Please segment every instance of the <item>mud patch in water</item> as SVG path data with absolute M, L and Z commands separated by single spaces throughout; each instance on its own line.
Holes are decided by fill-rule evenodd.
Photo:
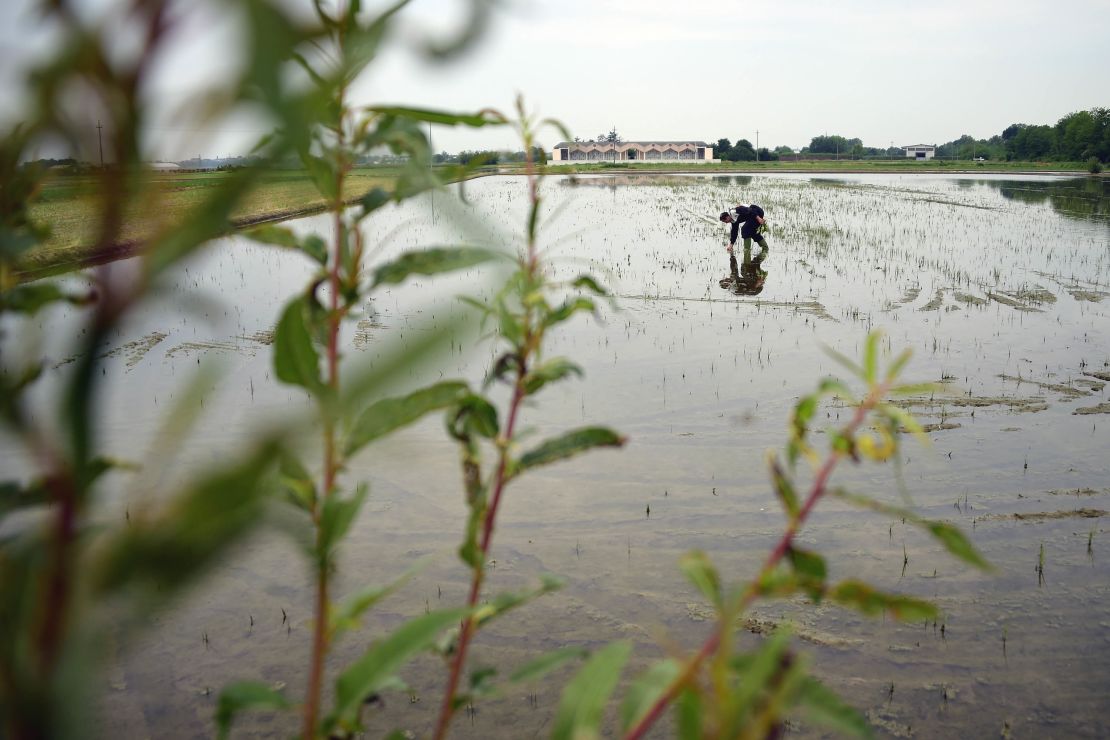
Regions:
M 1046 512 L 1037 512 L 1002 514 L 989 514 L 974 518 L 974 522 L 985 521 L 1002 521 L 1007 520 L 1032 522 L 1037 521 L 1056 520 L 1076 518 L 1099 518 L 1107 515 L 1108 511 L 1097 509 L 1081 508 L 1081 509 Z
M 130 369 L 139 363 L 152 348 L 164 340 L 168 335 L 162 332 L 154 331 L 139 339 L 124 344 L 101 355 L 98 359 L 113 358 L 122 355 L 126 355 L 126 368 Z
M 1071 413 L 1074 415 L 1081 415 L 1104 414 L 1110 413 L 1110 402 L 1105 402 L 1092 407 L 1081 407 L 1076 409 Z

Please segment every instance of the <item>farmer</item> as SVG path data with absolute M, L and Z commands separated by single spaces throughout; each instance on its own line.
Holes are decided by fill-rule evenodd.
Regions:
M 743 239 L 745 251 L 750 251 L 751 242 L 755 241 L 761 248 L 761 252 L 754 258 L 754 262 L 759 263 L 768 255 L 769 248 L 763 235 L 766 231 L 764 213 L 763 209 L 757 205 L 753 204 L 747 206 L 739 205 L 720 214 L 719 220 L 732 226 L 727 250 L 731 255 L 734 250 L 738 235 Z

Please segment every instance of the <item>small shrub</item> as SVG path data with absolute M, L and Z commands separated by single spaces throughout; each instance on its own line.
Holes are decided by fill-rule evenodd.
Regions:
M 1091 156 L 1087 162 L 1087 171 L 1091 174 L 1098 174 L 1102 172 L 1102 164 L 1097 157 Z

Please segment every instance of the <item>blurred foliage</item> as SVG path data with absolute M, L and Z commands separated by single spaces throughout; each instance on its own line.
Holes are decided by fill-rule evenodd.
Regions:
M 94 250 L 108 260 L 120 241 L 125 213 L 144 197 L 151 175 L 141 164 L 148 104 L 141 83 L 166 46 L 172 14 L 182 9 L 168 0 L 139 0 L 113 7 L 95 24 L 65 2 L 43 2 L 42 13 L 58 30 L 57 53 L 29 73 L 35 98 L 24 122 L 0 141 L 0 308 L 6 327 L 62 301 L 79 307 L 82 317 L 70 340 L 73 357 L 60 393 L 33 396 L 45 358 L 13 350 L 13 336 L 0 335 L 0 423 L 26 450 L 27 479 L 0 481 L 0 627 L 0 714 L 5 737 L 75 737 L 88 735 L 87 701 L 109 618 L 138 614 L 171 598 L 275 511 L 290 511 L 314 577 L 312 648 L 302 703 L 254 679 L 223 689 L 214 716 L 219 734 L 229 734 L 238 712 L 255 708 L 299 712 L 303 737 L 349 737 L 361 731 L 363 707 L 380 692 L 403 686 L 396 673 L 414 655 L 431 650 L 445 658 L 447 680 L 436 735 L 446 736 L 456 709 L 581 658 L 585 651 L 571 645 L 532 659 L 501 681 L 489 668 L 466 673 L 467 650 L 479 628 L 562 585 L 551 576 L 522 591 L 488 595 L 482 589 L 499 506 L 511 483 L 531 470 L 626 441 L 610 428 L 586 426 L 527 443 L 519 425 L 523 411 L 547 387 L 583 374 L 577 363 L 544 352 L 550 332 L 579 314 L 594 314 L 609 294 L 591 275 L 556 283 L 544 263 L 538 132 L 546 126 L 571 139 L 560 123 L 536 119 L 519 100 L 514 118 L 489 109 L 463 113 L 394 106 L 356 106 L 347 98 L 351 84 L 373 63 L 407 1 L 370 12 L 355 0 L 337 6 L 315 1 L 308 16 L 281 2 L 237 0 L 228 7 L 240 16 L 245 63 L 241 75 L 216 92 L 221 113 L 250 105 L 276 124 L 244 166 L 227 175 L 181 218 L 166 224 L 141 245 L 139 278 L 123 283 L 94 270 L 87 292 L 45 281 L 20 285 L 15 276 L 19 258 L 48 235 L 27 210 L 41 192 L 44 167 L 23 164 L 40 140 L 51 138 L 78 146 L 91 109 L 105 121 L 109 166 L 95 170 L 99 195 Z M 188 475 L 169 490 L 144 490 L 144 511 L 122 523 L 93 525 L 90 515 L 109 471 L 126 472 L 134 464 L 105 457 L 96 419 L 102 392 L 100 344 L 147 301 L 182 260 L 233 225 L 231 214 L 263 176 L 295 157 L 326 204 L 334 227 L 326 237 L 268 224 L 247 234 L 261 244 L 302 253 L 316 268 L 309 282 L 282 308 L 274 331 L 273 376 L 312 398 L 312 414 L 288 419 L 231 451 L 216 469 Z M 986 565 L 959 530 L 886 503 L 828 487 L 833 468 L 842 461 L 886 461 L 897 455 L 900 431 L 921 429 L 886 397 L 921 389 L 895 383 L 908 354 L 879 373 L 878 335 L 869 336 L 861 363 L 839 358 L 865 388 L 858 397 L 839 381 L 827 380 L 795 407 L 786 451 L 770 460 L 772 483 L 787 519 L 783 536 L 751 583 L 731 587 L 704 553 L 689 553 L 679 565 L 719 615 L 715 630 L 695 656 L 658 661 L 632 682 L 619 709 L 622 732 L 638 738 L 673 704 L 678 737 L 764 737 L 781 732 L 785 716 L 797 709 L 837 730 L 866 735 L 867 724 L 810 675 L 784 629 L 747 653 L 733 650 L 738 619 L 755 600 L 798 595 L 870 613 L 917 620 L 936 613 L 932 604 L 850 580 L 831 583 L 823 556 L 796 546 L 795 538 L 818 501 L 828 495 L 919 525 L 958 558 L 982 568 Z M 445 412 L 447 433 L 457 443 L 467 514 L 458 555 L 471 575 L 467 604 L 407 620 L 336 672 L 332 708 L 323 709 L 327 659 L 334 643 L 412 574 L 364 586 L 340 602 L 330 593 L 342 542 L 357 525 L 370 488 L 345 478 L 349 461 L 383 437 L 434 412 Z M 369 267 L 361 223 L 379 210 L 469 174 L 481 158 L 434 167 L 425 125 L 514 126 L 522 144 L 529 208 L 514 256 L 479 245 L 433 246 Z M 405 347 L 387 343 L 374 369 L 341 365 L 340 329 L 384 286 L 482 264 L 513 265 L 491 301 L 465 300 L 491 332 L 497 356 L 481 388 L 454 379 L 384 397 L 397 378 L 451 339 L 466 315 L 429 327 Z M 594 651 L 566 687 L 551 730 L 556 737 L 596 737 L 632 646 L 621 641 Z M 403 162 L 394 180 L 348 203 L 343 186 L 352 166 L 384 148 Z M 458 36 L 413 42 L 433 58 L 449 59 L 482 35 L 491 8 L 487 0 L 473 0 Z M 825 434 L 830 446 L 822 457 L 809 439 L 817 409 L 829 397 L 856 408 L 852 422 Z M 187 428 L 209 384 L 186 383 L 166 427 Z M 114 55 L 109 30 L 134 33 L 141 43 L 132 56 Z M 309 426 L 318 433 L 314 464 L 294 440 Z M 812 463 L 814 483 L 803 493 L 794 475 L 800 462 Z

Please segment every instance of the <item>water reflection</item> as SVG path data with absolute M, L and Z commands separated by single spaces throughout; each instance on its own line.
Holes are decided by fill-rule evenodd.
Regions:
M 768 250 L 763 249 L 753 258 L 751 252 L 751 247 L 747 246 L 743 252 L 743 262 L 739 266 L 735 254 L 730 254 L 730 275 L 720 280 L 721 288 L 728 290 L 735 295 L 746 295 L 750 296 L 759 295 L 763 290 L 768 272 L 762 268 L 762 263 L 767 255 Z
M 1030 204 L 1048 203 L 1057 213 L 1067 217 L 1085 220 L 1104 220 L 1110 226 L 1110 180 L 1099 177 L 1073 178 L 1045 180 L 980 180 L 975 182 L 998 190 L 1004 198 Z

